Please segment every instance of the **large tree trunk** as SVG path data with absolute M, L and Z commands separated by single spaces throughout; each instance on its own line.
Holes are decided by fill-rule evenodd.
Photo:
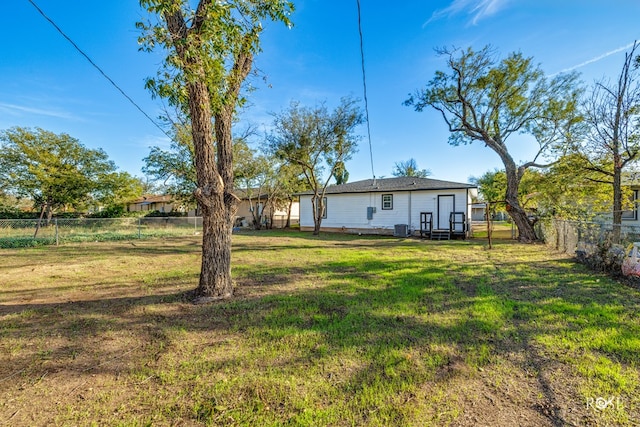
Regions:
M 194 302 L 201 303 L 233 296 L 233 287 L 231 277 L 231 242 L 232 222 L 225 198 L 226 189 L 224 179 L 218 172 L 214 148 L 209 95 L 205 83 L 197 81 L 189 85 L 190 106 L 196 169 L 198 187 L 195 194 L 202 209 L 203 225 L 202 263 L 199 284 L 196 290 L 196 298 Z
M 227 219 L 226 209 L 220 197 L 214 197 L 214 202 L 203 211 L 203 237 L 201 270 L 199 284 L 196 290 L 196 298 L 195 302 L 200 303 L 231 297 L 233 293 L 233 286 L 231 276 L 231 236 L 232 228 L 230 223 Z
M 181 10 L 166 9 L 165 18 L 179 57 L 185 63 L 181 66 L 188 72 L 187 85 L 194 149 L 194 159 L 197 181 L 195 196 L 202 208 L 203 226 L 202 262 L 199 284 L 196 290 L 195 303 L 203 303 L 233 296 L 233 287 L 231 273 L 231 236 L 239 199 L 233 193 L 233 173 L 232 120 L 242 83 L 251 71 L 253 57 L 250 50 L 255 36 L 252 32 L 245 34 L 242 49 L 235 57 L 233 64 L 226 77 L 225 90 L 220 99 L 222 106 L 213 114 L 211 103 L 211 96 L 207 84 L 207 71 L 202 58 L 187 49 L 188 45 L 199 50 L 202 39 L 199 33 L 206 18 L 205 11 L 207 2 L 199 2 L 197 15 L 189 29 Z M 215 123 L 215 145 L 212 130 L 212 116 Z M 190 32 L 196 37 L 189 38 Z
M 314 223 L 314 228 L 313 235 L 320 235 L 320 230 L 322 218 L 322 210 L 323 208 L 321 199 L 315 194 L 312 198 L 312 204 Z
M 518 230 L 518 240 L 522 242 L 529 243 L 533 242 L 537 240 L 533 224 L 529 219 L 527 213 L 520 205 L 518 197 L 518 191 L 521 175 L 525 170 L 519 171 L 512 161 L 504 161 L 507 180 L 507 187 L 505 196 L 505 200 L 507 204 L 507 211 L 514 222 Z

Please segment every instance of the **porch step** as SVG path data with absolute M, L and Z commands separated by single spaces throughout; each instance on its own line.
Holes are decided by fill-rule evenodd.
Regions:
M 431 239 L 434 240 L 450 240 L 451 236 L 451 234 L 449 230 L 433 230 L 431 233 Z

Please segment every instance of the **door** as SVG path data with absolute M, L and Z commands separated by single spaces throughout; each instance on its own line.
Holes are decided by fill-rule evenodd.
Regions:
M 444 230 L 449 230 L 450 226 L 449 221 L 450 217 L 450 213 L 455 211 L 455 195 L 438 195 L 438 210 L 437 229 Z

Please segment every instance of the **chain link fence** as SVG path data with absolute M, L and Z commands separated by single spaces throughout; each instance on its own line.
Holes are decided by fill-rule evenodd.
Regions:
M 543 238 L 545 242 L 556 249 L 570 254 L 574 254 L 578 251 L 591 252 L 598 246 L 612 241 L 613 231 L 613 224 L 609 223 L 572 221 L 555 219 L 540 223 L 539 233 Z M 623 224 L 620 227 L 620 246 L 625 247 L 632 243 L 640 241 L 640 226 L 635 226 Z
M 0 219 L 0 247 L 11 247 L 34 246 L 46 244 L 61 244 L 65 242 L 104 241 L 139 239 L 153 237 L 185 236 L 197 234 L 202 231 L 202 217 L 145 217 L 143 218 L 127 218 L 99 219 L 85 218 L 77 219 L 55 218 L 49 221 L 33 219 Z
M 57 245 L 67 242 L 106 241 L 140 239 L 155 237 L 164 237 L 198 235 L 202 232 L 202 217 L 142 217 L 140 218 L 83 218 L 77 219 L 55 218 L 49 221 L 33 219 L 0 219 L 0 248 L 24 247 L 56 244 Z M 275 216 L 273 220 L 272 228 L 284 228 L 287 222 L 286 216 Z M 296 217 L 292 224 L 299 223 Z M 241 231 L 238 226 L 233 231 Z
M 635 226 L 623 224 L 620 227 L 620 240 L 618 244 L 613 243 L 614 228 L 611 223 L 584 222 L 560 220 L 552 220 L 540 224 L 539 232 L 547 244 L 559 250 L 574 256 L 581 262 L 598 271 L 602 271 L 619 277 L 622 273 L 622 265 L 628 255 L 627 249 L 633 242 L 640 242 L 640 226 Z

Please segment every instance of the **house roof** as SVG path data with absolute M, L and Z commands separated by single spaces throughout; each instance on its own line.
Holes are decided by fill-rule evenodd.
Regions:
M 410 191 L 425 190 L 442 190 L 465 189 L 477 188 L 476 185 L 427 178 L 407 177 L 393 177 L 395 178 L 373 179 L 363 180 L 340 185 L 332 185 L 327 187 L 326 194 L 356 193 L 379 192 Z M 298 195 L 309 195 L 314 193 L 312 191 L 298 193 Z
M 153 203 L 159 203 L 164 202 L 169 203 L 173 201 L 171 196 L 167 195 L 146 195 L 142 197 L 130 202 L 130 204 L 138 204 L 145 205 Z
M 268 197 L 268 193 L 265 189 L 253 188 L 245 189 L 247 188 L 239 188 L 235 187 L 233 191 L 238 198 L 242 200 L 248 200 L 251 193 L 251 199 L 264 199 Z

